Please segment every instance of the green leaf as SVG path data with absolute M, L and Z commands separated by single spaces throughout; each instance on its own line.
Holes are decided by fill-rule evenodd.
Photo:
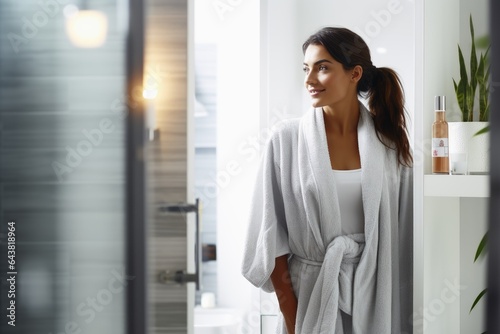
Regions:
M 462 112 L 462 121 L 467 121 L 467 106 L 466 99 L 467 91 L 466 89 L 463 81 L 460 81 L 458 85 L 458 89 L 456 90 L 457 100 L 460 108 Z
M 470 108 L 470 93 L 471 89 L 469 83 L 467 71 L 465 64 L 465 62 L 461 48 L 458 46 L 459 59 L 460 71 L 460 79 L 457 88 L 456 93 L 457 97 L 457 101 L 462 112 L 462 121 L 468 121 L 472 112 Z
M 478 246 L 474 260 L 475 263 L 485 248 L 487 243 L 488 237 L 488 231 L 483 237 Z M 489 125 L 488 127 L 487 127 L 484 129 L 479 131 L 478 133 L 486 129 L 487 128 L 489 129 Z
M 480 293 L 476 298 L 469 312 L 469 313 L 473 310 L 476 305 L 485 294 L 486 294 L 487 290 L 488 289 L 484 289 L 484 290 L 480 292 Z
M 471 13 L 469 18 L 470 30 L 471 36 L 473 43 L 474 41 L 474 29 L 472 17 L 472 15 Z
M 488 126 L 487 126 L 484 128 L 475 133 L 473 136 L 476 136 L 489 132 L 490 128 L 489 124 Z
M 490 39 L 488 35 L 484 35 L 484 36 L 479 37 L 475 39 L 476 47 L 480 49 L 485 49 L 489 47 L 490 43 Z
M 484 63 L 489 64 L 488 60 L 489 58 L 488 59 L 489 52 L 491 47 L 489 45 L 487 49 L 485 52 L 484 56 L 486 61 L 486 62 Z
M 468 114 L 466 115 L 468 116 L 467 119 L 468 122 L 472 122 L 473 120 L 473 111 L 474 103 L 475 91 L 471 85 L 469 85 L 468 88 L 466 98 Z
M 471 91 L 470 108 L 471 112 L 473 110 L 474 102 L 474 98 L 477 85 L 477 77 L 478 63 L 475 43 L 474 36 L 474 28 L 472 19 L 472 15 L 470 15 L 470 29 L 472 45 L 471 44 L 470 63 L 470 83 Z
M 488 80 L 489 72 L 485 73 L 486 60 L 485 55 L 481 54 L 478 69 L 476 74 L 477 78 L 477 81 L 479 85 L 479 121 L 487 121 L 488 119 L 486 113 L 489 102 L 489 91 Z
M 464 80 L 467 84 L 468 82 L 468 77 L 467 70 L 465 64 L 465 62 L 461 48 L 458 46 L 459 57 L 460 73 L 460 81 Z
M 479 84 L 484 83 L 485 75 L 485 64 L 486 60 L 484 55 L 482 54 L 481 54 L 478 68 L 476 74 L 477 81 Z
M 491 72 L 490 70 L 490 66 L 489 64 L 486 70 L 484 78 L 484 82 L 485 82 L 483 95 L 485 100 L 485 107 L 483 115 L 483 119 L 480 119 L 480 121 L 488 121 L 489 119 L 490 105 L 489 101 L 490 93 L 490 84 L 489 77 Z M 484 57 L 485 57 L 485 63 L 488 63 L 488 60 L 487 55 L 489 51 L 489 47 Z

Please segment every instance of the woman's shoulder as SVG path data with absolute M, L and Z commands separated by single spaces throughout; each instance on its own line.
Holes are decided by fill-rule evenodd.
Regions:
M 282 143 L 284 144 L 292 142 L 296 140 L 299 132 L 299 128 L 300 118 L 290 118 L 288 119 L 281 120 L 274 124 L 271 129 L 270 140 L 275 143 Z
M 289 119 L 281 120 L 274 124 L 272 127 L 268 128 L 266 142 L 264 150 L 266 156 L 271 157 L 277 162 L 280 162 L 285 157 L 292 155 L 298 145 L 299 122 L 301 118 L 291 118 Z

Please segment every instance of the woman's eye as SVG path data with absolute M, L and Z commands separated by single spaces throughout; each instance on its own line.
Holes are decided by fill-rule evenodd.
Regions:
M 304 67 L 303 70 L 303 72 L 307 73 L 309 70 L 307 67 Z
M 325 70 L 328 68 L 324 65 L 320 65 L 319 68 L 319 70 Z

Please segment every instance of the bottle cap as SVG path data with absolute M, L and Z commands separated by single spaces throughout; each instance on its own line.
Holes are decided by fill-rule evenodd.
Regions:
M 435 96 L 434 109 L 437 110 L 442 110 L 442 111 L 446 110 L 446 96 Z

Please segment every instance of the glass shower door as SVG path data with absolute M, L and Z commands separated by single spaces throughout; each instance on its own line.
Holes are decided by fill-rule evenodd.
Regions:
M 0 302 L 1 310 L 0 333 L 94 333 L 121 334 L 126 332 L 126 288 L 135 278 L 126 271 L 126 215 L 125 120 L 127 109 L 126 39 L 128 28 L 128 1 L 87 1 L 88 9 L 96 10 L 108 20 L 104 44 L 96 48 L 80 48 L 71 43 L 67 31 L 71 13 L 76 14 L 74 7 L 63 5 L 64 1 L 0 0 L 0 275 L 1 279 Z

